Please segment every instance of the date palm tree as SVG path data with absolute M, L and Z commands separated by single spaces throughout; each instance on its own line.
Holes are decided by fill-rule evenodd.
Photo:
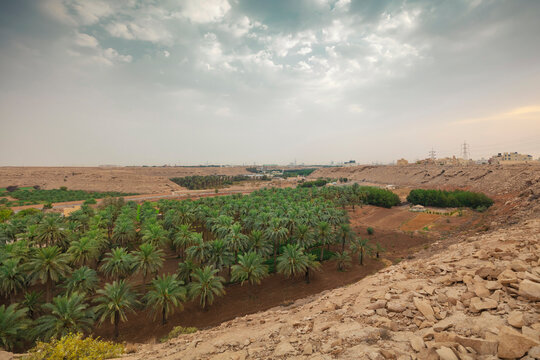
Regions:
M 0 293 L 10 297 L 10 303 L 14 303 L 14 299 L 18 292 L 22 291 L 26 287 L 27 283 L 26 275 L 22 267 L 19 263 L 19 258 L 9 258 L 4 260 L 0 268 Z
M 86 266 L 82 266 L 72 272 L 71 276 L 65 281 L 64 287 L 67 294 L 71 294 L 76 292 L 82 294 L 89 295 L 93 295 L 97 288 L 99 284 L 99 279 L 97 274 L 95 270 L 90 268 Z
M 46 285 L 46 302 L 52 302 L 52 289 L 55 283 L 59 281 L 61 277 L 65 277 L 70 273 L 71 269 L 69 266 L 70 256 L 61 252 L 60 248 L 56 246 L 48 246 L 50 247 L 38 248 L 36 251 L 33 258 L 27 263 L 27 268 L 29 269 L 31 278 L 35 281 L 38 281 Z
M 274 263 L 276 262 L 278 249 L 281 244 L 286 238 L 288 235 L 288 230 L 285 226 L 284 228 L 282 219 L 278 218 L 272 218 L 268 227 L 265 234 L 273 243 L 273 255 Z
M 203 241 L 202 235 L 199 233 L 195 233 L 193 237 L 193 245 L 186 250 L 187 258 L 189 260 L 202 264 L 206 263 L 210 255 L 210 247 L 208 242 Z
M 306 266 L 305 275 L 305 281 L 308 285 L 309 284 L 311 279 L 311 273 L 313 270 L 317 271 L 321 269 L 321 264 L 317 259 L 316 255 L 312 254 L 306 254 L 307 256 Z
M 139 250 L 133 253 L 134 257 L 134 261 L 135 269 L 141 273 L 143 277 L 143 286 L 146 286 L 146 282 L 148 275 L 156 275 L 163 266 L 164 260 L 164 253 L 161 249 L 157 248 L 151 243 L 144 243 L 140 245 Z
M 90 333 L 94 320 L 94 312 L 84 301 L 84 294 L 76 293 L 55 297 L 52 303 L 47 303 L 43 305 L 43 309 L 49 313 L 38 318 L 34 331 L 38 338 L 47 341 L 52 338 L 59 338 L 70 333 Z
M 321 245 L 320 246 L 320 256 L 319 261 L 323 261 L 324 251 L 324 245 L 329 244 L 330 244 L 332 239 L 331 228 L 329 223 L 324 221 L 320 221 L 317 228 L 317 233 L 318 239 Z
M 136 239 L 137 234 L 135 228 L 135 226 L 132 220 L 126 217 L 120 217 L 116 220 L 112 234 L 112 238 L 116 244 L 122 246 L 126 246 Z
M 159 224 L 155 223 L 156 224 L 149 224 L 143 232 L 142 235 L 142 240 L 145 242 L 150 243 L 156 247 L 164 246 L 168 239 L 167 235 L 167 231 Z
M 130 285 L 123 280 L 122 280 L 111 283 L 107 283 L 104 288 L 97 291 L 98 297 L 94 300 L 97 304 L 95 310 L 100 324 L 109 319 L 114 326 L 114 336 L 116 340 L 119 335 L 119 323 L 127 321 L 127 314 L 130 312 L 135 313 L 135 308 L 138 303 L 136 295 L 132 290 Z
M 380 257 L 380 254 L 386 251 L 384 247 L 378 242 L 375 245 L 374 251 L 377 259 Z
M 233 261 L 233 254 L 229 250 L 228 245 L 224 240 L 220 239 L 216 239 L 216 240 L 209 242 L 209 254 L 207 262 L 213 266 L 220 271 L 226 266 L 230 266 Z
M 262 279 L 268 275 L 268 266 L 263 264 L 264 260 L 260 255 L 254 252 L 249 252 L 238 256 L 238 264 L 232 266 L 232 281 L 240 281 L 242 285 L 246 281 L 252 284 L 260 284 Z
M 81 266 L 84 265 L 88 265 L 95 262 L 100 256 L 98 243 L 90 237 L 84 236 L 78 240 L 73 241 L 70 246 L 68 250 L 68 254 L 71 255 L 73 264 Z
M 294 242 L 305 249 L 309 248 L 313 243 L 313 233 L 312 233 L 310 228 L 307 224 L 301 223 L 300 223 L 296 225 L 295 230 L 293 234 L 293 238 Z
M 217 275 L 218 270 L 210 266 L 206 266 L 202 268 L 195 269 L 192 275 L 193 281 L 188 285 L 188 290 L 190 298 L 199 298 L 199 301 L 202 308 L 206 310 L 207 306 L 212 304 L 216 296 L 221 296 L 225 294 L 224 284 L 225 279 Z
M 187 284 L 191 282 L 192 281 L 192 277 L 191 276 L 193 272 L 197 267 L 197 264 L 192 261 L 188 259 L 178 264 L 178 271 L 177 273 L 180 280 Z
M 346 243 L 352 241 L 355 237 L 355 235 L 351 228 L 349 224 L 345 223 L 341 223 L 339 227 L 338 232 L 338 237 L 341 241 L 342 249 L 341 247 L 341 252 L 344 252 Z
M 247 249 L 250 251 L 255 252 L 263 257 L 265 257 L 272 253 L 272 247 L 270 243 L 269 243 L 264 235 L 263 231 L 255 229 L 251 233 L 248 240 Z
M 0 347 L 9 351 L 15 350 L 26 337 L 26 334 L 32 322 L 27 317 L 27 308 L 18 308 L 18 304 L 12 304 L 7 307 L 4 305 L 0 305 Z
M 110 250 L 112 252 L 107 253 L 103 262 L 100 269 L 106 276 L 115 280 L 123 279 L 129 276 L 132 272 L 134 267 L 135 261 L 133 255 L 129 254 L 126 249 L 121 247 Z
M 180 225 L 175 233 L 172 241 L 174 247 L 178 252 L 179 248 L 181 250 L 182 260 L 185 254 L 185 249 L 193 245 L 194 245 L 194 238 L 195 232 L 191 231 L 189 225 L 185 224 Z
M 154 319 L 159 314 L 161 314 L 162 320 L 162 325 L 165 325 L 169 315 L 173 314 L 176 308 L 183 311 L 183 307 L 182 303 L 186 301 L 186 288 L 182 286 L 183 283 L 177 279 L 176 275 L 164 275 L 153 280 L 152 283 L 151 288 L 144 298 L 146 301 L 147 306 L 154 314 Z
M 276 266 L 277 272 L 283 274 L 288 278 L 296 276 L 298 274 L 303 273 L 306 271 L 308 263 L 308 256 L 304 253 L 302 248 L 297 244 L 287 244 L 283 249 L 283 253 L 278 257 Z
M 66 241 L 68 235 L 66 231 L 63 227 L 60 217 L 53 215 L 49 215 L 44 217 L 42 222 L 38 225 L 37 234 L 35 238 L 38 243 L 45 246 L 56 245 L 61 247 L 65 247 Z
M 39 316 L 42 312 L 42 303 L 43 305 L 42 296 L 42 292 L 30 291 L 25 293 L 23 300 L 21 303 L 21 307 L 28 309 L 28 315 L 30 319 L 34 319 Z
M 336 260 L 338 268 L 338 271 L 344 271 L 346 267 L 350 266 L 351 262 L 351 258 L 348 252 L 346 251 L 341 251 L 343 252 L 338 252 L 332 256 L 332 260 Z
M 229 229 L 229 231 L 225 237 L 229 249 L 234 255 L 234 259 L 236 260 L 239 251 L 242 251 L 246 245 L 249 237 L 242 233 L 242 226 L 238 223 L 234 223 Z
M 358 238 L 351 243 L 351 249 L 353 252 L 358 254 L 359 262 L 360 265 L 363 265 L 365 256 L 366 254 L 370 254 L 372 251 L 372 249 L 369 243 L 369 239 L 364 239 Z

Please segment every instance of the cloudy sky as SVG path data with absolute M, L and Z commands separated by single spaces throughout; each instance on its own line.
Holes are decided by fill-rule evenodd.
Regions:
M 390 162 L 402 157 L 412 160 L 426 157 L 432 146 L 439 156 L 460 155 L 460 145 L 466 140 L 474 159 L 502 151 L 517 151 L 540 155 L 540 1 L 457 0 L 453 1 L 257 0 L 169 0 L 159 1 L 115 0 L 7 0 L 0 3 L 0 165 L 49 165 L 249 163 L 324 163 L 354 159 L 361 163 Z

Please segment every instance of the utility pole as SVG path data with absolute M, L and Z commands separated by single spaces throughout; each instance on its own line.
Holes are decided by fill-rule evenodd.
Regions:
M 462 145 L 462 157 L 464 160 L 468 160 L 469 158 L 469 144 L 465 143 L 467 142 L 465 140 L 464 143 Z
M 431 151 L 429 151 L 429 156 L 431 160 L 435 160 L 436 158 L 436 152 L 433 148 L 433 146 Z

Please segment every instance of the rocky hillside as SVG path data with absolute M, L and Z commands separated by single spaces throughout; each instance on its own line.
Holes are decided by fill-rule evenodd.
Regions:
M 287 307 L 276 308 L 230 321 L 212 329 L 181 336 L 163 344 L 142 346 L 136 354 L 127 355 L 124 359 L 336 359 L 432 359 L 455 360 L 509 358 L 540 359 L 540 219 L 532 219 L 508 228 L 464 238 L 444 251 L 428 258 L 404 261 L 349 286 L 325 292 L 313 297 L 300 300 Z
M 391 184 L 407 187 L 438 189 L 464 189 L 483 192 L 495 198 L 499 202 L 492 212 L 493 217 L 500 223 L 515 223 L 519 221 L 540 215 L 540 165 L 533 164 L 515 165 L 436 166 L 418 165 L 413 164 L 405 166 L 367 166 L 345 167 L 321 168 L 311 174 L 310 178 L 326 177 L 331 178 L 345 177 L 353 181 L 361 183 L 386 185 Z

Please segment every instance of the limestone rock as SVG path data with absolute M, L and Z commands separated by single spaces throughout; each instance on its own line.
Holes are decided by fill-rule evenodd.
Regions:
M 483 299 L 483 300 L 478 297 L 475 297 L 471 299 L 469 309 L 473 312 L 480 312 L 484 310 L 497 308 L 498 304 L 498 302 L 494 300 L 489 298 Z
M 512 311 L 508 316 L 507 320 L 510 325 L 517 328 L 522 328 L 524 324 L 524 317 L 522 312 L 516 311 Z
M 402 302 L 398 301 L 391 301 L 386 304 L 386 307 L 388 311 L 400 313 L 406 310 L 406 304 Z
M 528 299 L 535 301 L 540 301 L 540 283 L 537 283 L 527 279 L 523 280 L 519 285 L 519 287 L 518 294 Z
M 456 342 L 465 347 L 469 347 L 473 349 L 477 354 L 482 355 L 497 355 L 498 341 L 493 341 L 476 338 L 471 338 L 456 336 L 455 339 Z
M 417 309 L 422 313 L 425 318 L 429 321 L 435 322 L 436 321 L 433 309 L 430 304 L 429 301 L 414 297 L 413 302 Z
M 531 357 L 535 359 L 540 359 L 540 346 L 536 346 L 530 349 L 529 348 L 528 355 Z
M 284 356 L 291 353 L 295 352 L 295 350 L 293 346 L 287 341 L 281 341 L 276 347 L 274 351 L 274 355 L 277 356 Z
M 509 327 L 503 327 L 499 333 L 498 339 L 499 343 L 498 350 L 498 356 L 501 358 L 519 358 L 525 355 L 532 347 L 540 345 L 538 341 L 523 335 L 515 330 Z
M 375 310 L 383 308 L 385 308 L 387 301 L 385 300 L 378 300 L 374 302 L 367 306 L 367 309 L 371 310 Z
M 501 272 L 497 278 L 500 283 L 504 285 L 507 285 L 512 283 L 516 283 L 518 282 L 517 275 L 515 272 L 509 269 L 505 269 L 502 273 Z
M 13 360 L 14 358 L 13 353 L 0 350 L 0 360 Z
M 441 348 L 437 350 L 436 351 L 439 356 L 441 360 L 459 360 L 458 358 L 453 351 L 449 348 L 445 346 L 441 346 Z
M 413 335 L 410 340 L 410 344 L 414 351 L 418 352 L 425 348 L 425 344 L 422 338 L 418 336 L 414 335 Z

